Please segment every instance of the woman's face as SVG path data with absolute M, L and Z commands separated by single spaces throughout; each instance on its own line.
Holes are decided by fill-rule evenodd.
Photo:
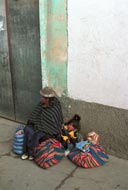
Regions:
M 41 101 L 43 108 L 47 108 L 49 105 L 49 98 L 43 97 L 42 95 L 41 100 Z

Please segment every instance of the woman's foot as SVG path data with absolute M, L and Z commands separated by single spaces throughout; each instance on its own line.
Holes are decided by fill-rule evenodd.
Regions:
M 23 154 L 21 157 L 22 160 L 24 160 L 28 159 L 28 155 L 27 154 Z
M 30 161 L 34 160 L 34 157 L 33 156 L 29 156 L 28 158 Z

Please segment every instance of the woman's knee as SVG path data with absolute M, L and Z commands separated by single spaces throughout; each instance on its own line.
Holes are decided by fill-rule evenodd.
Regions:
M 25 134 L 30 133 L 28 134 L 33 134 L 34 133 L 34 129 L 30 126 L 26 126 L 24 129 Z

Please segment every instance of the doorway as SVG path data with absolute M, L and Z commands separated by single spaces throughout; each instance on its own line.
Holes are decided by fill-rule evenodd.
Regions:
M 26 122 L 28 116 L 32 110 L 39 100 L 39 91 L 42 85 L 41 68 L 40 44 L 39 23 L 39 2 L 36 0 L 19 0 L 21 1 L 15 0 L 1 0 L 0 11 L 0 24 L 1 22 L 4 29 L 0 28 L 0 92 L 1 90 L 0 97 L 0 116 L 21 122 Z

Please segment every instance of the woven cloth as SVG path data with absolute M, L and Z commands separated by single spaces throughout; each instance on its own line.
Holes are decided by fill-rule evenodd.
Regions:
M 108 162 L 109 157 L 108 156 L 103 149 L 101 145 L 95 145 L 91 144 L 89 148 L 89 152 L 83 152 L 75 148 L 69 153 L 67 157 L 75 164 L 86 169 L 89 168 L 99 167 L 99 166 L 103 165 L 107 162 Z
M 50 138 L 51 139 L 49 139 L 45 141 L 44 141 L 35 148 L 34 155 L 35 159 L 34 160 L 36 164 L 42 168 L 46 169 L 51 167 L 51 166 L 55 165 L 61 161 L 64 156 L 64 151 L 65 151 L 62 145 L 58 140 Z

